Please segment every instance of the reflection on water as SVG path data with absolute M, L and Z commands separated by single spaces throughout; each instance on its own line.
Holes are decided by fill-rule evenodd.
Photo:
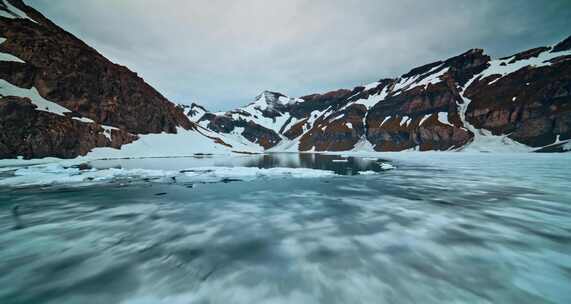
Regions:
M 180 184 L 153 183 L 107 184 L 73 188 L 33 187 L 22 189 L 0 188 L 0 303 L 356 303 L 571 303 L 571 215 L 570 162 L 568 158 L 477 156 L 436 156 L 431 161 L 402 158 L 393 161 L 398 169 L 379 174 L 303 179 L 290 178 L 196 185 L 190 189 Z M 331 169 L 347 174 L 360 170 L 374 170 L 375 160 L 352 159 L 347 162 L 334 162 L 330 156 L 288 155 L 273 157 L 245 157 L 238 160 L 204 158 L 194 165 L 201 166 L 238 164 L 257 167 L 290 166 Z M 111 165 L 135 168 L 158 165 L 154 161 L 118 161 Z M 159 162 L 161 166 L 190 167 L 195 160 L 173 159 Z M 14 206 L 19 206 L 16 211 L 23 229 L 14 229 Z
M 342 175 L 357 175 L 359 172 L 368 171 L 380 172 L 385 170 L 380 166 L 384 163 L 388 163 L 388 161 L 375 158 L 343 157 L 336 155 L 305 153 L 273 153 L 275 154 L 252 155 L 246 155 L 230 157 L 212 156 L 204 156 L 177 158 L 133 159 L 125 159 L 94 161 L 89 164 L 95 168 L 101 169 L 110 168 L 137 169 L 148 169 L 177 170 L 187 168 L 203 166 L 237 167 L 275 168 L 277 167 L 296 168 L 306 168 L 333 171 L 337 174 Z

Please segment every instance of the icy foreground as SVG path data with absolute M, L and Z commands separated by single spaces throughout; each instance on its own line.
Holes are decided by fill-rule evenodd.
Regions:
M 143 170 L 151 180 L 131 183 L 121 179 L 77 187 L 54 186 L 0 187 L 0 303 L 27 303 L 402 303 L 569 303 L 571 256 L 570 233 L 571 199 L 571 157 L 564 154 L 552 155 L 524 154 L 506 155 L 455 153 L 395 153 L 385 155 L 382 161 L 393 164 L 397 169 L 372 173 L 379 160 L 327 155 L 300 154 L 247 157 L 234 163 L 212 159 L 174 159 L 144 166 L 149 160 L 118 160 L 91 164 L 102 172 Z M 52 164 L 18 169 L 20 175 L 11 177 L 7 171 L 0 172 L 1 181 L 42 174 L 73 178 L 79 169 Z M 228 182 L 207 183 L 178 180 L 208 174 L 209 170 Z M 165 174 L 178 164 L 195 170 L 176 174 L 176 184 Z M 155 182 L 149 172 L 157 170 L 163 182 Z M 359 169 L 359 175 L 330 175 L 334 172 L 353 172 Z M 316 177 L 315 171 L 330 172 Z M 83 174 L 96 174 L 88 169 Z M 265 177 L 253 178 L 264 172 Z
M 352 174 L 375 174 L 396 168 L 390 164 L 373 157 L 361 161 L 350 156 L 328 155 L 270 154 L 266 155 L 244 155 L 240 156 L 216 155 L 205 155 L 189 157 L 104 159 L 94 160 L 87 158 L 68 160 L 46 159 L 44 163 L 35 164 L 31 161 L 24 161 L 7 166 L 0 166 L 0 186 L 17 188 L 39 186 L 85 187 L 101 184 L 119 184 L 143 182 L 162 183 L 212 183 L 234 181 L 252 181 L 258 179 L 269 180 L 279 178 L 320 178 Z M 267 159 L 276 159 L 268 164 Z

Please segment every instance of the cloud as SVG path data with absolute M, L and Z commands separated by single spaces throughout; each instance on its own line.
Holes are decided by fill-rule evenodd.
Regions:
M 409 0 L 382 1 L 374 0 L 345 1 L 339 0 L 192 0 L 157 1 L 153 0 L 26 0 L 64 28 L 87 42 L 113 61 L 127 66 L 138 73 L 173 102 L 184 103 L 197 101 L 214 110 L 230 109 L 247 103 L 260 91 L 266 89 L 276 90 L 291 96 L 298 96 L 371 82 L 383 77 L 395 77 L 418 65 L 456 55 L 470 48 L 481 47 L 494 56 L 504 56 L 520 50 L 558 41 L 571 33 L 571 6 L 568 0 L 537 1 L 533 0 L 476 0 L 472 1 L 444 0 L 425 1 Z

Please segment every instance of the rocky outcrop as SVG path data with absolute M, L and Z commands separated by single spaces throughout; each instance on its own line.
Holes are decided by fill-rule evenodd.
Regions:
M 191 106 L 186 108 L 186 115 L 189 117 L 190 121 L 195 122 L 199 121 L 208 111 L 202 106 L 192 102 Z
M 571 50 L 571 35 L 564 40 L 555 45 L 551 51 L 552 52 L 559 52 Z
M 316 120 L 315 126 L 303 135 L 300 140 L 299 149 L 303 151 L 314 149 L 318 151 L 343 151 L 352 149 L 355 145 L 365 133 L 365 129 L 364 118 L 367 112 L 366 108 L 362 105 L 352 105 L 341 111 L 336 112 L 325 119 Z
M 300 97 L 303 101 L 290 108 L 291 115 L 296 118 L 300 118 L 309 117 L 313 113 L 323 111 L 327 109 L 338 109 L 347 103 L 348 98 L 358 92 L 361 88 L 357 88 L 354 90 L 341 89 L 321 94 L 316 94 Z
M 482 50 L 476 49 L 442 62 L 438 62 L 413 70 L 383 87 L 386 93 L 386 97 L 371 108 L 367 116 L 367 139 L 375 146 L 375 150 L 382 151 L 398 151 L 410 149 L 416 149 L 421 151 L 432 150 L 448 150 L 461 147 L 468 143 L 474 135 L 464 128 L 458 112 L 458 104 L 463 102 L 459 89 L 472 77 L 486 68 L 490 59 Z
M 552 57 L 550 65 L 540 61 L 540 66 L 526 66 L 506 75 L 493 74 L 475 81 L 466 91 L 466 95 L 471 101 L 466 114 L 467 121 L 478 128 L 483 128 L 490 131 L 495 135 L 506 134 L 515 141 L 534 147 L 542 147 L 553 143 L 559 140 L 571 139 L 571 58 L 567 55 Z M 507 67 L 517 61 L 518 55 L 505 59 Z M 518 60 L 521 60 L 539 57 L 537 55 Z M 542 53 L 548 52 L 548 49 L 541 48 Z
M 71 118 L 37 110 L 37 106 L 33 105 L 28 98 L 12 97 L 5 97 L 0 100 L 0 147 L 0 158 L 8 158 L 12 156 L 33 156 L 34 158 L 51 157 L 69 158 L 85 154 L 95 147 L 109 147 L 118 148 L 137 139 L 137 137 L 123 130 L 106 128 L 101 125 L 93 123 L 85 123 Z
M 6 54 L 2 58 L 12 56 L 18 60 L 0 61 L 0 78 L 18 87 L 28 89 L 34 88 L 42 98 L 55 103 L 71 111 L 72 116 L 81 117 L 92 120 L 94 125 L 81 126 L 77 125 L 86 122 L 76 122 L 59 117 L 47 118 L 51 113 L 38 113 L 34 125 L 39 128 L 48 129 L 56 125 L 59 133 L 69 137 L 78 136 L 73 140 L 66 139 L 65 143 L 52 145 L 44 149 L 23 149 L 19 152 L 3 153 L 0 157 L 10 157 L 23 156 L 28 158 L 49 155 L 53 156 L 72 157 L 84 154 L 92 147 L 111 146 L 108 142 L 91 137 L 88 130 L 97 129 L 97 125 L 111 126 L 120 129 L 121 134 L 141 134 L 166 132 L 176 133 L 178 126 L 187 129 L 194 127 L 183 112 L 150 86 L 135 73 L 123 66 L 114 64 L 96 51 L 71 34 L 57 26 L 34 9 L 19 0 L 0 0 L 0 54 Z M 34 142 L 46 143 L 52 140 L 45 138 L 50 132 L 30 132 L 32 133 L 18 132 L 19 136 L 23 136 Z M 23 138 L 16 138 L 14 133 L 3 138 L 2 147 L 14 147 Z M 0 102 L 4 108 L 14 100 L 4 98 L 11 92 L 0 92 L 3 97 Z M 15 107 L 12 103 L 11 108 L 20 110 L 31 109 L 28 107 Z M 137 136 L 126 136 L 127 142 Z M 21 114 L 27 117 L 30 113 L 26 112 Z M 44 122 L 52 125 L 41 126 Z M 115 146 L 120 147 L 119 142 L 115 142 Z
M 243 128 L 241 135 L 249 141 L 253 143 L 261 146 L 266 149 L 272 148 L 278 143 L 280 142 L 281 138 L 276 132 L 270 129 L 264 127 L 253 122 L 239 121 L 238 127 Z
M 199 125 L 202 122 L 205 127 L 215 132 L 227 134 L 232 134 L 244 137 L 244 138 L 252 143 L 257 144 L 267 149 L 268 149 L 276 145 L 282 138 L 273 130 L 267 128 L 255 123 L 255 122 L 243 119 L 238 119 L 234 120 L 231 116 L 222 115 L 218 115 L 210 113 L 206 113 L 199 121 Z

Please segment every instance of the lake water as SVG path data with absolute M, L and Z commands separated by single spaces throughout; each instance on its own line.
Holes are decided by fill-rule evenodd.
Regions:
M 52 166 L 0 169 L 0 303 L 346 303 L 571 303 L 571 155 L 426 153 L 400 153 L 366 158 L 311 154 L 238 155 L 233 157 L 208 156 L 180 158 L 94 161 L 80 167 Z

